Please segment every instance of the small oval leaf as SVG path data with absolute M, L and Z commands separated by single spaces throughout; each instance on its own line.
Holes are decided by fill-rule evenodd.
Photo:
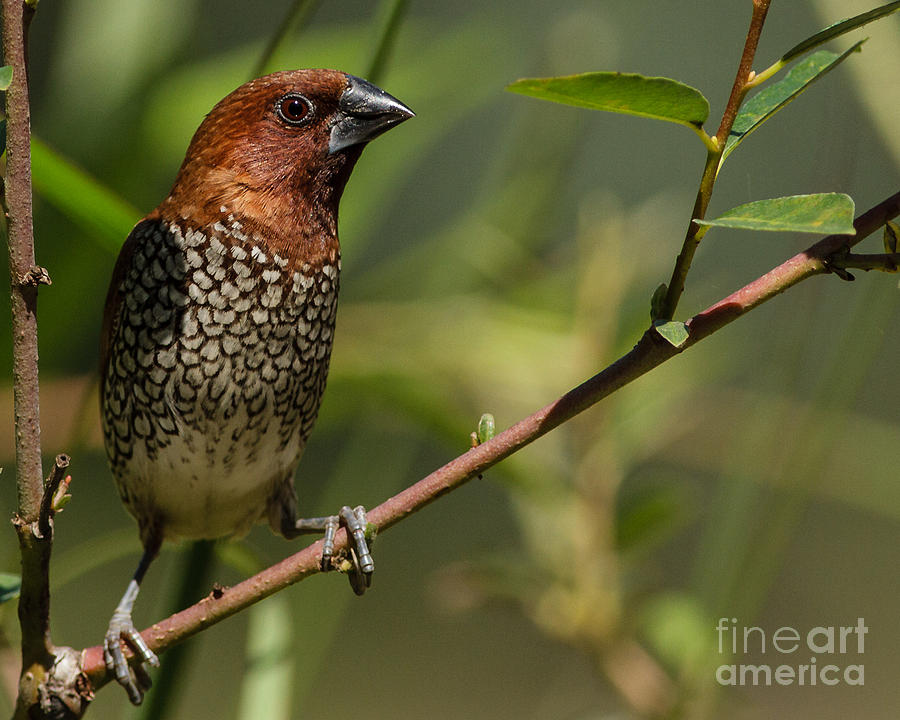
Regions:
M 689 338 L 689 332 L 685 323 L 678 321 L 657 321 L 652 324 L 657 333 L 672 345 L 677 348 L 681 348 Z
M 545 100 L 597 110 L 627 114 L 679 123 L 696 128 L 702 126 L 709 114 L 709 104 L 705 97 L 695 88 L 668 78 L 643 76 L 638 74 L 613 72 L 591 72 L 569 76 L 521 79 L 508 86 L 507 90 Z
M 838 234 L 855 235 L 853 223 L 854 202 L 848 195 L 841 193 L 823 193 L 817 194 L 790 196 L 757 201 L 741 205 L 730 210 L 713 220 L 694 220 L 700 225 L 767 231 L 782 231 L 827 234 Z
M 493 415 L 489 413 L 485 413 L 481 417 L 478 424 L 477 435 L 478 443 L 481 444 L 493 438 L 495 431 L 495 421 Z

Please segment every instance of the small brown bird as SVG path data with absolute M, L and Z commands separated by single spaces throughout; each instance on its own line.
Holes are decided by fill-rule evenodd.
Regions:
M 107 455 L 122 501 L 137 521 L 145 553 L 110 622 L 105 641 L 105 663 L 136 705 L 150 684 L 146 666 L 159 663 L 133 625 L 132 610 L 142 579 L 165 538 L 215 538 L 246 533 L 255 522 L 266 519 L 274 530 L 289 538 L 304 532 L 326 531 L 323 567 L 330 564 L 334 531 L 342 523 L 353 537 L 356 568 L 350 579 L 359 594 L 367 587 L 374 566 L 366 544 L 364 509 L 344 507 L 334 518 L 297 519 L 293 476 L 318 412 L 326 380 L 335 325 L 340 265 L 337 219 L 340 196 L 365 143 L 414 115 L 405 104 L 364 80 L 338 71 L 318 69 L 274 73 L 241 86 L 215 106 L 195 133 L 172 190 L 166 199 L 131 231 L 117 260 L 106 303 L 101 344 L 101 413 Z M 130 669 L 123 655 L 122 641 L 133 650 L 139 661 Z

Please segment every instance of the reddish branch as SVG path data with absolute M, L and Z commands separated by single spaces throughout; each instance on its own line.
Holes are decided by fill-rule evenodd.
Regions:
M 370 511 L 367 518 L 381 532 L 540 437 L 617 390 L 771 298 L 808 277 L 829 272 L 829 258 L 875 231 L 889 219 L 900 214 L 900 193 L 896 193 L 856 219 L 856 236 L 829 236 L 736 292 L 695 316 L 687 323 L 690 333 L 689 340 L 680 348 L 674 347 L 651 329 L 646 332 L 632 350 L 610 366 L 550 404 L 482 444 L 470 450 Z M 195 605 L 148 628 L 142 634 L 153 651 L 160 652 L 272 594 L 319 571 L 320 541 L 233 587 L 216 591 Z M 91 647 L 83 652 L 83 670 L 97 688 L 108 680 L 100 647 Z M 335 542 L 338 549 L 346 548 L 346 534 L 341 529 Z
M 729 99 L 716 135 L 717 142 L 720 148 L 724 148 L 737 114 L 747 90 L 747 86 L 756 52 L 770 4 L 770 0 L 753 0 L 753 10 L 745 44 Z

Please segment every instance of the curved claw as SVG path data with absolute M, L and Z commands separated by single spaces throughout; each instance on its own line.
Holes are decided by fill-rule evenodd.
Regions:
M 359 596 L 363 595 L 371 585 L 372 572 L 367 573 L 361 568 L 356 549 L 351 546 L 350 553 L 353 568 L 347 573 L 348 579 L 355 594 Z
M 370 553 L 365 534 L 367 524 L 366 511 L 361 505 L 351 509 L 349 506 L 343 506 L 339 512 L 340 523 L 345 526 L 352 541 L 350 548 L 350 555 L 353 567 L 347 576 L 355 594 L 362 595 L 371 584 L 372 575 L 374 571 L 374 561 Z
M 117 611 L 111 620 L 104 640 L 104 661 L 109 672 L 114 675 L 117 682 L 125 688 L 133 705 L 140 705 L 145 692 L 149 689 L 152 683 L 147 669 L 147 665 L 159 667 L 159 660 L 155 653 L 148 647 L 134 625 L 131 616 Z M 137 660 L 134 667 L 129 666 L 122 648 L 123 640 L 133 652 Z

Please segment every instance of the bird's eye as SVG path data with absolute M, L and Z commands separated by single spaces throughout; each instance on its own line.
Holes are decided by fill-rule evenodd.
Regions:
M 301 125 L 307 122 L 312 116 L 312 104 L 308 99 L 298 94 L 293 93 L 284 96 L 277 101 L 276 106 L 276 113 L 280 119 L 289 124 L 294 125 Z

